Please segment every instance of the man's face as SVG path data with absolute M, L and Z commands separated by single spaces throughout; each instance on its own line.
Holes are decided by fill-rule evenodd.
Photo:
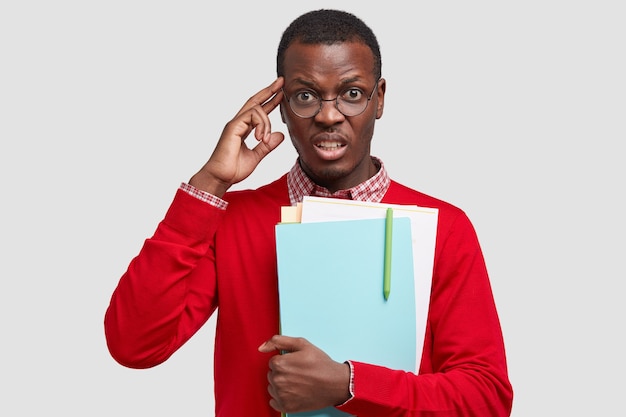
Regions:
M 385 79 L 377 81 L 373 73 L 374 58 L 370 49 L 363 43 L 351 42 L 329 45 L 322 44 L 308 45 L 296 42 L 290 45 L 285 53 L 284 68 L 284 90 L 286 97 L 281 104 L 281 117 L 286 124 L 293 144 L 299 156 L 302 169 L 318 184 L 324 186 L 331 191 L 350 188 L 370 178 L 377 171 L 370 159 L 370 146 L 374 130 L 375 120 L 381 117 L 383 112 Z M 310 119 L 296 116 L 286 99 L 294 100 L 295 95 L 306 98 L 316 96 L 328 101 L 323 101 L 321 110 Z M 337 109 L 335 97 L 356 97 L 362 94 L 366 97 L 372 97 L 363 113 L 355 116 L 346 116 Z

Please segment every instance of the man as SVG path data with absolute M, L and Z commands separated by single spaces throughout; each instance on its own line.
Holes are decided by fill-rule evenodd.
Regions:
M 482 254 L 472 224 L 460 209 L 396 183 L 388 177 L 383 162 L 369 154 L 375 123 L 383 114 L 386 80 L 382 78 L 379 46 L 373 32 L 356 16 L 341 11 L 319 10 L 301 15 L 284 32 L 277 54 L 277 80 L 250 98 L 225 128 L 208 162 L 177 192 L 166 215 L 119 282 L 105 316 L 105 330 L 110 353 L 120 364 L 141 369 L 160 364 L 186 342 L 219 306 L 215 346 L 215 399 L 217 416 L 277 416 L 279 412 L 300 412 L 331 406 L 358 416 L 509 416 L 512 399 L 500 326 Z M 439 208 L 439 215 L 431 297 L 423 354 L 418 375 L 355 361 L 340 364 L 303 338 L 278 335 L 278 304 L 274 228 L 280 217 L 280 207 L 300 202 L 305 194 Z M 251 174 L 263 158 L 283 142 L 284 134 L 273 131 L 268 115 L 278 107 L 299 158 L 289 172 L 279 179 L 256 190 L 227 191 Z M 252 133 L 258 143 L 250 149 L 244 140 Z

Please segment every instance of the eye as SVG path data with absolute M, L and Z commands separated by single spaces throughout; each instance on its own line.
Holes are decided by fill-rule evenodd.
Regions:
M 341 99 L 346 102 L 359 102 L 363 100 L 364 96 L 364 92 L 361 90 L 357 88 L 351 88 L 349 89 L 344 91 L 341 95 Z
M 308 105 L 316 103 L 318 100 L 318 96 L 310 90 L 302 90 L 296 92 L 292 97 L 296 104 L 303 105 Z

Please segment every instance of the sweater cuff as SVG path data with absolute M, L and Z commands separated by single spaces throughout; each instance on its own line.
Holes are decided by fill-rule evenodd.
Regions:
M 171 228 L 187 236 L 200 240 L 204 240 L 209 236 L 214 234 L 220 219 L 226 211 L 200 200 L 179 188 L 176 192 L 175 196 L 162 222 Z
M 351 377 L 350 391 L 353 397 L 335 408 L 350 414 L 362 416 L 372 416 L 387 415 L 389 412 L 389 402 L 393 403 L 399 387 L 393 384 L 387 384 L 388 378 L 385 378 L 385 373 L 390 371 L 386 368 L 356 361 L 350 361 Z

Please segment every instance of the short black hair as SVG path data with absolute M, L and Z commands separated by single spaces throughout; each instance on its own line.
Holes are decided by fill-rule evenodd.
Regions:
M 322 9 L 308 12 L 295 19 L 283 32 L 277 51 L 277 76 L 284 76 L 284 57 L 286 49 L 295 41 L 301 42 L 305 44 L 332 44 L 353 41 L 360 41 L 367 45 L 373 53 L 374 61 L 374 75 L 377 80 L 381 77 L 382 63 L 380 49 L 377 39 L 371 28 L 364 23 L 361 19 L 350 13 L 344 11 L 328 9 Z

